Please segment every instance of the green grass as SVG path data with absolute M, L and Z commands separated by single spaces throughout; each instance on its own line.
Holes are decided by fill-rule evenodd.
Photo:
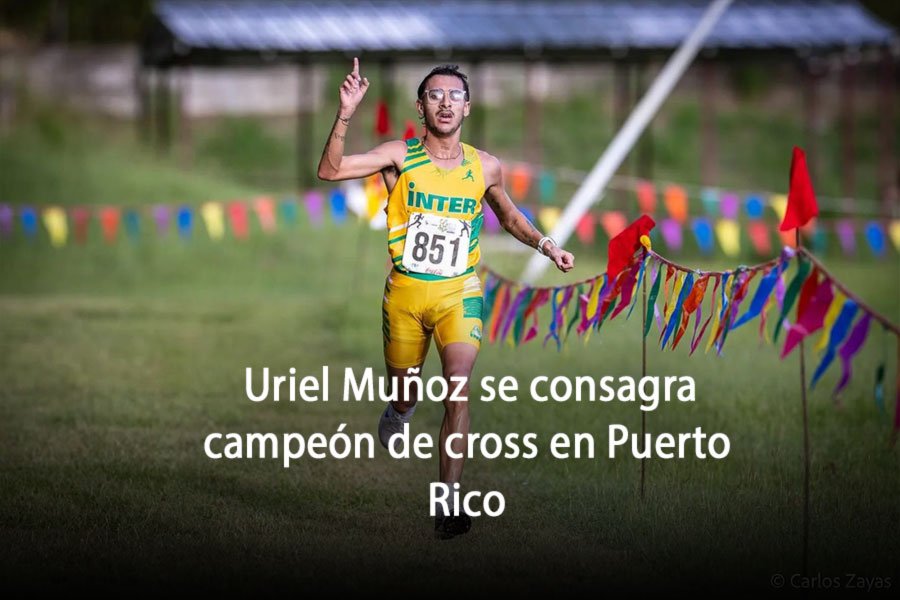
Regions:
M 691 375 L 698 385 L 695 405 L 666 405 L 646 416 L 649 432 L 722 431 L 731 438 L 731 455 L 723 461 L 648 461 L 645 500 L 639 500 L 639 461 L 624 457 L 610 462 L 599 443 L 597 459 L 560 461 L 550 458 L 546 441 L 553 432 L 592 432 L 602 440 L 610 422 L 640 430 L 641 412 L 628 404 L 538 404 L 523 394 L 515 404 L 471 402 L 473 432 L 537 432 L 541 454 L 536 460 L 470 460 L 464 471 L 465 488 L 502 491 L 508 506 L 503 516 L 479 519 L 470 535 L 444 544 L 432 539 L 426 511 L 427 483 L 437 478 L 437 460 L 395 461 L 377 447 L 375 460 L 298 460 L 287 470 L 274 460 L 211 461 L 202 452 L 208 432 L 332 432 L 342 422 L 350 432 L 374 432 L 381 404 L 338 402 L 343 367 L 383 369 L 379 304 L 387 263 L 383 233 L 353 225 L 312 227 L 306 221 L 268 237 L 257 231 L 247 241 L 144 237 L 139 243 L 105 244 L 94 234 L 87 245 L 52 249 L 44 238 L 0 243 L 0 521 L 4 580 L 13 584 L 200 585 L 216 590 L 331 587 L 367 591 L 389 579 L 395 586 L 429 590 L 449 579 L 465 591 L 558 590 L 557 582 L 586 590 L 667 586 L 768 588 L 771 576 L 800 570 L 802 495 L 802 431 L 796 354 L 781 362 L 776 348 L 759 344 L 754 324 L 731 333 L 723 356 L 647 350 L 649 375 Z M 854 364 L 854 379 L 837 405 L 829 397 L 840 371 L 836 364 L 809 398 L 812 453 L 810 571 L 830 575 L 896 576 L 899 451 L 888 449 L 896 345 L 876 328 Z M 252 191 L 243 185 L 186 172 L 129 144 L 62 132 L 61 147 L 32 129 L 0 144 L 3 183 L 31 198 L 53 197 L 61 202 L 228 198 Z M 536 375 L 641 375 L 640 320 L 618 317 L 585 343 L 573 338 L 561 354 L 533 342 L 519 349 L 485 343 L 473 377 L 512 375 L 524 385 Z M 276 373 L 318 374 L 324 363 L 332 368 L 330 403 L 252 403 L 243 396 L 244 369 L 268 367 Z M 844 283 L 897 322 L 900 311 L 897 257 L 878 262 L 831 260 L 827 264 Z M 576 247 L 579 266 L 568 275 L 548 274 L 545 281 L 559 284 L 601 272 L 606 261 L 599 250 Z M 505 275 L 517 276 L 529 255 L 487 250 L 484 261 Z M 888 413 L 880 413 L 871 396 L 874 369 L 886 356 Z M 428 403 L 415 414 L 414 431 L 437 434 L 443 410 Z M 734 267 L 731 262 L 690 259 L 698 268 Z M 440 372 L 435 349 L 431 350 L 425 375 Z M 816 365 L 808 349 L 808 373 Z

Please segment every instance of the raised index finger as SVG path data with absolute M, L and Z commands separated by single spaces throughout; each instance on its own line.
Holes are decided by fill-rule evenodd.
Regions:
M 353 75 L 358 78 L 359 72 L 359 62 L 357 57 L 354 57 L 353 68 Z

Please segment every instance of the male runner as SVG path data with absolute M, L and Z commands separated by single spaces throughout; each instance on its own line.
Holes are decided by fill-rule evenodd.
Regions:
M 506 232 L 549 257 L 563 273 L 574 267 L 574 255 L 558 247 L 549 236 L 542 236 L 514 205 L 505 190 L 500 163 L 495 157 L 460 141 L 462 122 L 471 110 L 467 77 L 454 65 L 437 66 L 424 78 L 417 91 L 416 109 L 427 130 L 422 139 L 386 141 L 364 154 L 344 156 L 345 136 L 354 113 L 369 86 L 368 78 L 360 77 L 358 58 L 354 58 L 353 69 L 340 86 L 340 105 L 317 171 L 320 179 L 332 181 L 366 177 L 380 171 L 389 192 L 387 205 L 388 249 L 394 266 L 385 283 L 382 309 L 384 353 L 388 376 L 400 385 L 401 399 L 387 405 L 379 423 L 379 437 L 386 448 L 393 433 L 401 432 L 414 413 L 418 387 L 410 385 L 411 397 L 401 397 L 406 376 L 420 374 L 433 333 L 449 390 L 454 390 L 453 377 L 469 379 L 479 350 L 482 333 L 482 288 L 475 269 L 480 257 L 479 235 L 483 222 L 481 200 L 487 200 Z M 445 412 L 440 432 L 439 481 L 451 486 L 460 481 L 465 458 L 452 458 L 443 450 L 448 435 L 461 433 L 451 446 L 455 454 L 465 454 L 470 421 L 467 403 L 444 399 Z M 469 515 L 437 515 L 435 527 L 438 537 L 447 538 L 467 532 L 472 523 Z M 459 396 L 468 398 L 468 384 L 464 385 Z

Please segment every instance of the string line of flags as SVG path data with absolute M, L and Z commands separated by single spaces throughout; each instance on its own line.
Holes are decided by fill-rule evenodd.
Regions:
M 642 215 L 609 241 L 607 271 L 573 284 L 548 287 L 533 286 L 505 278 L 484 265 L 479 271 L 484 283 L 484 336 L 488 342 L 520 346 L 542 335 L 544 347 L 550 342 L 561 351 L 572 333 L 587 342 L 592 334 L 624 312 L 629 319 L 646 289 L 646 310 L 642 334 L 646 341 L 655 323 L 658 347 L 673 350 L 681 344 L 691 356 L 699 349 L 722 356 L 730 333 L 755 321 L 761 343 L 780 346 L 779 357 L 784 360 L 807 338 L 813 340 L 818 361 L 806 385 L 813 390 L 833 364 L 840 363 L 841 373 L 831 395 L 837 400 L 854 375 L 853 362 L 877 326 L 900 345 L 900 328 L 837 280 L 807 247 L 784 246 L 778 257 L 752 266 L 741 265 L 725 271 L 707 271 L 677 264 L 653 250 L 650 234 L 657 224 L 649 215 Z M 778 231 L 792 234 L 819 214 L 802 150 L 795 148 L 791 171 L 791 194 Z M 887 355 L 885 351 L 874 373 L 873 392 L 878 409 L 885 412 L 885 379 Z M 893 423 L 893 440 L 900 431 L 900 378 L 898 374 Z M 549 303 L 549 317 L 543 329 L 539 322 L 539 311 Z
M 361 181 L 349 181 L 329 190 L 311 190 L 303 194 L 279 199 L 269 196 L 227 201 L 210 201 L 199 204 L 158 204 L 134 206 L 104 205 L 14 205 L 0 202 L 0 241 L 11 238 L 18 227 L 26 238 L 36 238 L 43 227 L 52 246 L 61 247 L 72 241 L 78 244 L 86 243 L 92 231 L 92 222 L 97 222 L 103 239 L 108 243 L 116 243 L 122 236 L 135 241 L 141 238 L 146 228 L 163 237 L 172 229 L 184 240 L 205 233 L 210 239 L 219 240 L 229 235 L 240 240 L 251 234 L 254 221 L 264 233 L 272 233 L 280 226 L 291 226 L 304 217 L 314 226 L 322 225 L 326 216 L 334 223 L 346 223 L 351 214 L 368 222 L 373 229 L 385 227 L 384 208 L 387 192 L 380 177 L 374 176 Z M 774 247 L 794 244 L 794 234 L 777 231 L 775 219 L 782 220 L 788 203 L 786 196 L 772 196 L 767 204 L 759 194 L 742 197 L 735 193 L 710 191 L 702 196 L 703 214 L 692 215 L 687 193 L 682 185 L 668 185 L 658 195 L 653 182 L 637 181 L 635 187 L 636 212 L 659 217 L 659 227 L 650 232 L 651 241 L 676 252 L 685 248 L 691 237 L 700 253 L 711 254 L 718 249 L 727 256 L 738 257 L 747 243 L 757 256 L 771 256 Z M 900 219 L 864 219 L 846 215 L 829 219 L 815 218 L 801 228 L 808 246 L 818 253 L 826 252 L 831 237 L 836 237 L 841 252 L 847 256 L 856 256 L 862 239 L 873 257 L 885 257 L 891 246 L 900 253 Z M 581 216 L 574 233 L 582 244 L 595 244 L 599 229 L 610 240 L 628 225 L 629 216 L 625 211 L 596 209 Z M 519 207 L 527 217 L 544 230 L 552 230 L 562 212 L 559 206 L 525 204 Z M 485 232 L 492 233 L 500 230 L 499 220 L 485 204 Z M 510 190 L 514 200 L 521 202 L 529 190 L 513 176 Z M 543 178 L 539 185 L 547 188 Z

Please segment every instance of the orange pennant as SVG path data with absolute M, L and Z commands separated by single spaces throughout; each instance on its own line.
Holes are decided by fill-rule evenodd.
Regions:
M 667 211 L 670 217 L 682 224 L 687 221 L 688 213 L 688 201 L 686 192 L 681 186 L 675 185 L 671 185 L 666 188 L 664 196 L 664 203 Z
M 120 211 L 118 207 L 103 207 L 100 212 L 100 220 L 104 238 L 107 243 L 115 243 L 118 231 L 120 219 Z

